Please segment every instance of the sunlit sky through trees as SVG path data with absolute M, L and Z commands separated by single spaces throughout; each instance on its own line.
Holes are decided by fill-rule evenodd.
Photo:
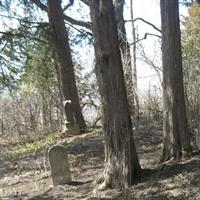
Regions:
M 159 79 L 158 75 L 151 65 L 152 62 L 156 67 L 161 68 L 161 48 L 160 50 L 161 43 L 159 38 L 154 36 L 148 36 L 147 39 L 143 40 L 137 44 L 137 67 L 138 83 L 139 91 L 145 91 L 151 88 L 161 88 Z M 134 18 L 142 18 L 151 23 L 160 29 L 160 13 L 159 0 L 133 0 L 134 9 Z M 79 53 L 79 58 L 81 65 L 85 68 L 86 72 L 94 66 L 94 54 L 93 47 L 86 44 L 84 49 L 77 46 L 75 51 Z M 85 7 L 80 1 L 75 1 L 75 5 L 64 13 L 76 19 L 89 20 L 89 8 Z M 135 26 L 137 33 L 137 39 L 140 39 L 144 37 L 145 33 L 160 35 L 160 33 L 150 26 L 139 20 L 135 22 Z M 0 30 L 5 30 L 9 27 L 15 28 L 18 24 L 18 21 L 14 19 L 2 17 L 4 15 L 8 15 L 5 13 L 1 13 L 0 18 Z M 26 15 L 21 8 L 14 5 L 11 8 L 9 17 L 14 17 L 14 12 L 17 13 L 17 17 Z M 47 21 L 47 14 L 37 8 L 36 11 L 37 11 L 36 20 L 41 21 Z M 130 20 L 130 0 L 126 0 L 126 3 L 124 13 L 125 20 Z M 126 23 L 127 32 L 130 44 L 132 42 L 132 38 L 131 23 Z M 180 16 L 184 16 L 187 15 L 187 8 L 180 5 Z M 67 1 L 63 1 L 63 4 L 66 5 Z M 146 58 L 146 63 L 144 60 L 144 54 Z

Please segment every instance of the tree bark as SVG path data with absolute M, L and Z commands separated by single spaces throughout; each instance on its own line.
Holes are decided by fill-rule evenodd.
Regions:
M 200 5 L 200 0 L 196 0 L 196 3 Z
M 136 179 L 140 174 L 141 170 L 138 159 L 134 143 L 131 119 L 129 110 L 123 72 L 117 32 L 117 25 L 112 0 L 90 0 L 90 10 L 94 40 L 95 48 L 96 64 L 95 69 L 102 102 L 102 106 L 103 118 L 102 116 L 103 131 L 105 135 L 105 167 L 103 175 L 103 182 L 100 186 L 101 189 L 111 186 L 115 187 L 126 188 L 135 183 Z
M 181 42 L 180 26 L 179 17 L 178 0 L 160 0 L 161 10 L 162 36 L 162 51 L 163 73 L 163 110 L 164 114 L 163 125 L 163 150 L 161 158 L 161 163 L 170 159 L 179 159 L 184 156 L 190 156 L 192 152 L 189 135 L 187 121 L 185 104 L 184 95 L 183 80 L 182 65 Z
M 137 83 L 137 81 L 132 79 L 137 79 L 136 73 L 135 75 L 133 72 L 131 60 L 131 55 L 130 46 L 128 42 L 127 37 L 125 26 L 125 23 L 123 15 L 124 11 L 124 7 L 125 1 L 123 0 L 115 0 L 114 3 L 116 18 L 118 26 L 118 30 L 120 49 L 122 54 L 123 68 L 127 93 L 128 100 L 131 116 L 133 116 L 136 114 L 135 112 L 137 105 L 136 107 L 136 103 L 135 98 L 137 94 L 135 93 L 136 89 L 134 83 L 134 82 Z M 136 62 L 132 63 L 135 64 L 135 63 Z
M 44 131 L 48 130 L 48 117 L 47 112 L 48 114 L 48 105 L 47 94 L 46 96 L 45 92 L 44 90 L 41 94 L 42 100 L 42 123 L 43 121 L 42 126 L 44 127 L 42 127 Z
M 72 102 L 70 103 L 71 102 L 65 104 L 65 110 L 67 118 L 67 121 L 70 122 L 73 128 L 77 125 L 82 132 L 86 130 L 86 125 L 84 120 L 80 106 L 77 88 L 76 85 L 72 59 L 70 49 L 68 38 L 68 34 L 65 27 L 64 21 L 64 17 L 61 5 L 61 1 L 59 0 L 49 0 L 48 3 L 48 13 L 50 25 L 52 33 L 52 41 L 55 53 L 57 57 L 59 66 L 62 93 L 65 101 L 68 100 Z

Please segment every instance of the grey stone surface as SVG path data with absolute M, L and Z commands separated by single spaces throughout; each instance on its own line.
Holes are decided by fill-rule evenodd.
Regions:
M 62 185 L 70 183 L 72 181 L 71 176 L 70 167 L 69 165 L 67 152 L 66 148 L 62 145 L 53 145 L 53 146 L 49 148 L 49 153 L 48 151 L 49 156 L 49 160 L 51 169 L 51 173 L 54 187 L 55 186 L 58 185 Z

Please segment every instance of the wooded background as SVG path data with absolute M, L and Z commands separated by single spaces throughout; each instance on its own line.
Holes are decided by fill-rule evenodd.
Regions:
M 124 12 L 125 0 L 96 0 L 64 1 L 56 0 L 42 1 L 38 0 L 24 1 L 1 0 L 0 4 L 1 18 L 0 43 L 0 83 L 1 101 L 0 136 L 19 143 L 41 139 L 46 133 L 59 131 L 63 133 L 68 129 L 73 132 L 84 133 L 90 128 L 101 127 L 105 136 L 105 154 L 104 187 L 111 185 L 126 187 L 133 184 L 141 171 L 134 144 L 133 129 L 137 132 L 137 128 L 142 119 L 148 125 L 153 119 L 163 124 L 163 149 L 161 162 L 166 161 L 172 158 L 190 157 L 192 153 L 191 138 L 198 133 L 200 124 L 200 1 L 160 0 L 161 14 L 161 27 L 157 27 L 146 19 L 140 18 L 134 18 L 133 8 L 135 3 L 130 0 L 130 20 L 124 20 Z M 137 64 L 138 57 L 155 70 L 162 88 L 152 90 L 150 85 L 148 91 L 140 93 L 138 89 Z M 162 52 L 162 66 L 157 66 L 156 62 L 150 58 L 143 44 L 148 37 L 156 37 L 160 49 L 159 56 Z M 157 33 L 147 33 L 142 37 L 134 24 L 137 20 L 147 24 L 157 31 Z M 92 57 L 87 66 L 81 62 L 79 51 L 88 50 Z M 179 6 L 186 6 L 188 14 L 179 18 Z M 126 23 L 131 24 L 131 38 L 127 37 Z M 75 9 L 79 12 L 74 16 L 67 15 L 69 9 Z

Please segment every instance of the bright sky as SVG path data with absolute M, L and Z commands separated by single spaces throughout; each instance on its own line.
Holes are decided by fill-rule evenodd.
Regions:
M 140 17 L 150 22 L 160 29 L 161 25 L 160 12 L 160 0 L 133 0 L 133 4 L 134 18 Z M 140 60 L 140 54 L 141 53 L 137 52 L 137 59 L 138 57 L 137 64 L 138 86 L 140 91 L 143 90 L 147 90 L 149 87 L 154 88 L 161 88 L 160 82 L 155 70 L 149 65 L 148 65 Z M 157 67 L 161 67 L 161 51 L 159 39 L 156 37 L 148 36 L 147 39 L 142 42 L 143 47 L 144 45 L 146 55 L 153 61 L 156 66 Z M 139 21 L 137 22 L 136 22 L 135 26 L 139 35 L 139 39 L 143 37 L 145 33 L 151 33 L 159 35 L 161 34 L 150 26 L 140 21 Z M 125 19 L 130 19 L 130 0 L 126 0 L 126 3 L 124 15 Z M 187 8 L 182 6 L 180 6 L 180 16 L 185 15 L 187 15 Z M 129 34 L 130 39 L 131 37 L 131 31 L 128 26 L 127 29 L 127 34 Z
M 140 17 L 150 22 L 159 28 L 160 28 L 160 13 L 159 0 L 133 0 L 134 10 L 134 18 Z M 155 70 L 151 69 L 153 68 L 142 61 L 141 60 L 141 56 L 139 52 L 137 54 L 138 61 L 137 59 L 138 84 L 139 90 L 148 90 L 149 86 L 152 88 L 155 86 L 160 88 L 159 80 Z M 161 56 L 160 45 L 159 41 L 157 37 L 148 36 L 147 39 L 142 42 L 142 45 L 145 49 L 145 53 L 149 59 L 153 61 L 157 67 L 161 67 Z M 93 48 L 85 47 L 83 52 L 83 49 L 78 49 L 78 51 L 81 55 L 80 57 L 82 65 L 88 68 L 89 66 L 93 67 L 93 61 L 91 61 L 93 53 Z M 83 16 L 83 12 L 80 11 L 78 7 L 79 7 L 80 1 L 75 1 L 75 6 L 68 10 L 66 14 L 77 19 L 88 19 L 89 15 L 89 8 L 86 9 Z M 160 35 L 160 33 L 152 28 L 152 27 L 138 20 L 135 25 L 139 38 L 142 38 L 146 32 Z M 124 15 L 125 19 L 130 19 L 130 0 L 126 0 Z M 130 43 L 132 38 L 131 34 L 130 23 L 127 27 L 127 34 L 130 39 Z M 180 7 L 180 15 L 186 15 L 187 12 L 185 7 Z M 2 22 L 0 17 L 0 30 L 2 30 L 3 26 Z M 13 26 L 15 24 L 13 20 Z M 41 12 L 38 10 L 39 14 Z M 41 16 L 40 14 L 37 16 Z
M 156 26 L 160 29 L 160 13 L 159 0 L 133 0 L 134 10 L 134 18 L 139 17 L 143 18 Z M 159 79 L 155 71 L 148 65 L 142 61 L 140 61 L 141 56 L 138 52 L 137 59 L 138 57 L 137 64 L 138 86 L 140 91 L 147 90 L 149 89 L 149 85 L 152 88 L 156 87 L 160 87 Z M 158 66 L 161 67 L 161 58 L 160 45 L 157 37 L 148 36 L 148 38 L 142 42 L 143 47 L 144 45 L 146 55 Z M 150 26 L 140 21 L 135 24 L 138 34 L 138 38 L 142 38 L 146 32 L 160 35 L 160 33 L 156 31 Z M 84 52 L 81 48 L 78 52 L 83 55 L 81 59 L 82 64 L 87 68 L 89 65 L 93 65 L 93 62 L 91 60 L 91 56 L 94 50 L 86 47 Z M 126 0 L 126 3 L 124 12 L 124 16 L 126 20 L 130 20 L 130 0 Z M 127 33 L 131 43 L 132 34 L 130 24 L 131 23 L 127 23 Z M 80 17 L 77 12 L 73 7 L 72 9 L 67 11 L 67 14 L 70 13 L 70 16 L 75 16 Z M 88 9 L 85 13 L 87 15 L 89 11 Z M 75 3 L 78 4 L 78 1 Z
M 160 15 L 159 0 L 133 0 L 133 12 L 134 18 L 138 18 L 139 17 L 144 19 L 153 24 L 157 27 L 160 28 Z M 153 70 L 151 66 L 147 65 L 145 62 L 141 61 L 141 59 L 140 52 L 137 51 L 137 66 L 138 86 L 139 90 L 149 90 L 147 89 L 154 87 L 152 86 L 160 87 L 159 80 L 155 70 Z M 142 41 L 142 46 L 144 47 L 146 56 L 150 59 L 157 65 L 160 67 L 161 64 L 160 59 L 160 48 L 158 42 L 158 37 L 148 36 L 146 40 Z M 143 38 L 145 33 L 150 33 L 160 35 L 160 33 L 152 28 L 152 27 L 140 21 L 135 22 L 135 27 L 137 31 L 138 37 L 138 39 Z M 126 0 L 126 4 L 125 8 L 124 17 L 126 20 L 130 19 L 130 0 Z M 131 34 L 131 30 L 127 25 L 127 34 L 128 34 L 130 38 L 132 38 Z
M 159 0 L 133 0 L 134 8 L 134 18 L 139 17 L 143 18 L 148 21 L 160 28 L 160 15 Z M 138 59 L 141 57 L 139 53 L 137 63 L 138 80 L 138 84 L 139 90 L 148 90 L 150 83 L 150 87 L 154 86 L 158 87 L 160 86 L 158 77 L 156 73 L 150 66 L 143 62 Z M 142 42 L 142 44 L 148 57 L 154 61 L 160 67 L 160 46 L 158 43 L 158 38 L 150 36 Z M 83 49 L 78 50 L 81 55 L 82 53 L 81 60 L 82 64 L 87 68 L 94 63 L 91 60 L 91 56 L 93 53 L 93 49 L 85 47 L 83 52 Z M 137 30 L 139 38 L 142 38 L 146 32 L 151 33 L 157 34 L 159 35 L 160 33 L 156 31 L 151 27 L 140 21 L 135 23 Z M 124 16 L 126 20 L 130 20 L 130 0 L 126 0 L 126 3 L 124 12 Z M 75 8 L 72 8 L 65 13 L 71 16 L 76 16 L 77 20 L 82 17 L 80 15 Z M 132 34 L 131 31 L 130 23 L 128 23 L 126 27 L 128 36 L 131 43 Z M 85 13 L 85 17 L 87 18 L 89 11 L 88 8 Z M 78 0 L 76 4 L 78 8 Z M 155 55 L 154 51 L 156 53 L 156 57 Z

